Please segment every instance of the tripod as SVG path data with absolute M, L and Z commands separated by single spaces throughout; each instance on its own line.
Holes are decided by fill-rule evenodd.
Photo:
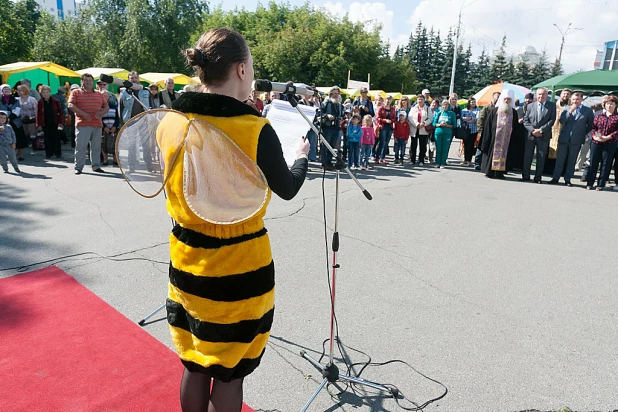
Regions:
M 340 154 L 333 149 L 321 133 L 299 107 L 295 95 L 296 89 L 293 84 L 288 84 L 285 93 L 291 105 L 299 112 L 319 138 L 325 148 L 332 154 L 335 161 L 335 210 L 334 231 L 332 241 L 331 294 L 331 305 L 328 362 L 325 366 L 311 357 L 304 350 L 300 352 L 300 356 L 306 360 L 322 374 L 323 380 L 301 410 L 301 412 L 307 411 L 312 403 L 329 382 L 336 386 L 340 381 L 367 386 L 390 394 L 394 397 L 398 397 L 398 391 L 377 383 L 371 382 L 357 377 L 349 376 L 340 373 L 338 368 L 334 363 L 334 349 L 336 286 L 337 270 L 341 267 L 337 262 L 337 255 L 340 243 L 338 228 L 339 182 L 341 169 L 345 171 L 359 187 L 367 199 L 371 200 L 372 196 L 361 184 L 346 166 Z

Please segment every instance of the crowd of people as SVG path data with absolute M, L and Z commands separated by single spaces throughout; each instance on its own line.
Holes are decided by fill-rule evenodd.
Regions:
M 0 161 L 5 173 L 9 173 L 7 160 L 11 163 L 15 172 L 20 173 L 18 163 L 25 160 L 25 150 L 30 147 L 32 155 L 38 151 L 45 151 L 45 160 L 62 160 L 62 144 L 70 144 L 74 151 L 74 173 L 80 175 L 88 159 L 94 173 L 104 173 L 102 167 L 111 164 L 118 167 L 115 151 L 117 134 L 121 126 L 131 118 L 146 110 L 170 106 L 179 96 L 172 78 L 167 78 L 162 91 L 157 84 L 151 84 L 142 90 L 120 89 L 118 96 L 109 91 L 109 84 L 101 80 L 95 82 L 92 74 L 83 74 L 80 85 L 67 82 L 52 95 L 50 87 L 40 84 L 35 88 L 31 88 L 31 82 L 27 79 L 20 80 L 13 88 L 7 84 L 0 85 Z M 132 71 L 127 80 L 139 85 L 139 75 Z M 147 153 L 143 157 L 148 163 Z M 148 170 L 154 170 L 151 164 Z
M 463 158 L 457 165 L 482 171 L 488 178 L 503 179 L 509 173 L 521 173 L 521 181 L 541 184 L 544 173 L 552 176 L 548 184 L 557 184 L 563 176 L 565 186 L 573 186 L 572 179 L 576 171 L 582 171 L 581 181 L 586 183 L 586 189 L 604 190 L 614 169 L 614 190 L 618 190 L 618 113 L 616 109 L 618 98 L 612 95 L 605 96 L 601 104 L 588 107 L 583 104 L 583 93 L 564 89 L 555 103 L 548 100 L 548 89 L 542 88 L 526 95 L 523 104 L 514 99 L 514 91 L 507 89 L 494 94 L 491 103 L 482 108 L 478 107 L 474 98 L 470 98 L 464 108 L 459 106 L 457 93 L 441 99 L 432 97 L 428 88 L 417 95 L 414 104 L 405 96 L 394 102 L 392 96 L 379 96 L 373 101 L 364 87 L 357 98 L 343 100 L 339 87 L 333 87 L 324 102 L 317 96 L 305 98 L 298 95 L 299 103 L 318 107 L 314 122 L 330 145 L 340 150 L 343 159 L 351 169 L 370 170 L 376 165 L 388 165 L 391 148 L 394 165 L 431 166 L 442 168 L 455 164 L 447 160 L 452 141 L 459 140 L 460 149 L 456 152 Z M 309 160 L 313 162 L 319 161 L 325 170 L 334 170 L 332 155 L 323 145 L 318 145 L 317 135 L 310 129 L 307 136 L 311 144 Z M 272 99 L 286 99 L 277 93 L 265 93 L 263 102 L 255 91 L 249 100 L 267 118 Z M 536 165 L 531 179 L 533 161 Z
M 552 178 L 548 183 L 557 184 L 562 176 L 567 186 L 572 186 L 572 179 L 576 171 L 582 171 L 581 181 L 590 189 L 602 190 L 608 183 L 614 168 L 614 189 L 618 191 L 618 111 L 618 97 L 606 96 L 601 104 L 590 108 L 583 104 L 583 94 L 564 89 L 555 103 L 548 101 L 548 90 L 540 87 L 533 96 L 530 92 L 521 104 L 508 89 L 493 95 L 492 102 L 481 109 L 471 97 L 464 108 L 459 106 L 457 93 L 444 98 L 433 97 L 427 88 L 413 102 L 406 96 L 395 102 L 391 96 L 379 96 L 373 101 L 364 87 L 356 98 L 343 100 L 339 87 L 333 87 L 324 102 L 319 96 L 298 97 L 300 103 L 317 107 L 314 123 L 331 146 L 338 149 L 350 169 L 371 170 L 377 165 L 387 166 L 391 157 L 394 165 L 431 166 L 442 168 L 455 164 L 447 160 L 453 140 L 459 140 L 460 167 L 473 167 L 491 178 L 504 179 L 507 173 L 521 172 L 521 181 L 541 183 L 543 174 L 551 174 Z M 121 126 L 131 118 L 146 110 L 170 106 L 179 96 L 172 79 L 167 79 L 163 91 L 154 83 L 141 90 L 121 89 L 118 95 L 109 92 L 109 83 L 99 80 L 96 85 L 91 74 L 83 74 L 80 85 L 65 83 L 53 96 L 49 87 L 41 84 L 32 89 L 30 81 L 24 79 L 12 88 L 6 84 L 1 86 L 0 111 L 0 146 L 3 169 L 8 172 L 8 159 L 17 173 L 19 162 L 24 160 L 24 149 L 44 150 L 46 159 L 62 159 L 61 142 L 70 143 L 75 149 L 75 174 L 81 174 L 88 158 L 95 173 L 103 173 L 101 166 L 118 165 L 114 152 L 117 133 Z M 320 162 L 325 170 L 335 170 L 332 154 L 320 144 L 314 130 L 308 130 L 307 137 L 310 142 L 309 161 Z M 253 90 L 247 102 L 267 118 L 273 99 L 286 100 L 286 96 L 275 92 L 263 94 Z M 149 170 L 153 170 L 154 152 L 144 149 L 143 156 Z M 139 85 L 139 74 L 131 71 L 128 80 Z M 533 178 L 530 172 L 534 161 L 536 165 Z

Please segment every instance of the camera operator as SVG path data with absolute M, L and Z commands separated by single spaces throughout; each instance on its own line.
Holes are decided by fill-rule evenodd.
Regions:
M 124 124 L 132 118 L 145 111 L 151 109 L 150 104 L 150 93 L 148 89 L 134 90 L 130 88 L 125 88 L 120 90 L 120 102 L 121 124 Z M 148 171 L 153 172 L 151 144 L 145 142 L 142 145 L 143 158 Z M 136 168 L 139 161 L 139 154 L 135 148 L 129 149 L 129 171 L 133 172 Z M 137 72 L 133 71 L 128 74 L 128 81 L 135 84 L 139 84 L 140 80 Z
M 317 147 L 318 137 L 313 129 L 309 129 L 306 135 L 310 143 L 310 149 L 308 155 L 308 160 L 312 162 L 317 162 Z M 307 104 L 310 106 L 316 106 L 316 113 L 313 120 L 313 124 L 319 131 L 321 128 L 320 120 L 321 116 L 321 112 L 320 95 L 312 96 L 307 98 Z
M 370 96 L 368 96 L 368 89 L 363 86 L 360 90 L 361 96 L 356 98 L 353 104 L 353 107 L 359 107 L 359 112 L 361 119 L 368 114 L 372 116 L 372 119 L 375 115 L 374 108 Z
M 323 136 L 333 149 L 336 149 L 339 137 L 339 131 L 341 126 L 341 122 L 344 116 L 343 107 L 339 101 L 340 91 L 339 87 L 335 86 L 329 91 L 329 99 L 324 102 L 321 107 L 321 123 Z M 321 151 L 321 157 L 323 168 L 326 170 L 333 170 L 335 169 L 332 164 L 332 153 L 322 144 Z

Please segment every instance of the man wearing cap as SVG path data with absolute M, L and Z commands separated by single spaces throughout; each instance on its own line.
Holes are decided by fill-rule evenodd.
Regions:
M 108 102 L 110 106 L 117 107 L 118 105 L 118 101 L 115 95 L 108 90 L 109 85 L 105 82 L 100 80 L 96 82 L 97 86 L 98 92 L 105 93 L 107 90 L 110 94 Z
M 361 117 L 361 119 L 368 114 L 375 118 L 375 113 L 373 105 L 370 96 L 368 96 L 368 89 L 365 87 L 361 87 L 360 92 L 361 96 L 356 98 L 353 103 L 353 107 L 359 107 L 359 114 Z
M 321 108 L 321 119 L 322 131 L 326 140 L 333 149 L 336 149 L 339 137 L 340 124 L 344 116 L 342 103 L 339 103 L 340 89 L 336 86 L 330 89 L 329 99 L 324 101 Z M 332 153 L 322 144 L 321 153 L 322 165 L 325 170 L 334 170 L 332 163 Z

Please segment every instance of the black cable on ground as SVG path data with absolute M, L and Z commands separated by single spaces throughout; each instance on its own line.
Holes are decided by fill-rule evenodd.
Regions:
M 429 405 L 442 399 L 448 394 L 448 388 L 443 384 L 437 380 L 431 378 L 419 371 L 408 363 L 399 359 L 394 359 L 379 363 L 373 362 L 371 356 L 362 351 L 343 344 L 339 337 L 339 331 L 337 318 L 333 303 L 333 293 L 331 285 L 331 280 L 330 269 L 331 271 L 328 241 L 325 188 L 325 177 L 326 171 L 324 168 L 322 179 L 322 190 L 325 246 L 327 276 L 331 308 L 333 314 L 335 329 L 335 334 L 334 338 L 342 360 L 346 367 L 346 375 L 350 377 L 354 367 L 362 365 L 361 370 L 354 376 L 360 378 L 362 373 L 369 367 L 379 367 L 397 363 L 405 365 L 424 378 L 441 386 L 444 390 L 442 394 L 419 405 L 415 402 L 406 398 L 402 391 L 396 386 L 392 384 L 383 384 L 383 386 L 390 389 L 390 393 L 399 407 L 404 410 L 409 411 L 421 411 Z M 365 362 L 355 363 L 349 364 L 342 348 L 347 348 L 363 355 L 369 359 Z M 357 393 L 356 388 L 357 384 L 345 382 L 345 386 L 339 393 L 339 395 L 348 391 L 349 389 L 358 396 L 363 396 Z M 323 341 L 322 348 L 322 352 L 318 362 L 322 361 L 326 355 L 326 344 L 329 340 L 329 337 Z M 402 399 L 407 401 L 414 405 L 414 407 L 405 406 L 400 403 Z M 332 399 L 334 395 L 329 392 Z
M 4 271 L 15 270 L 19 273 L 25 272 L 33 267 L 43 265 L 51 266 L 60 263 L 68 261 L 82 261 L 91 260 L 99 258 L 114 261 L 146 261 L 159 264 L 169 265 L 169 261 L 165 262 L 142 257 L 118 258 L 125 255 L 155 248 L 156 247 L 169 244 L 168 242 L 164 242 L 158 244 L 112 255 L 108 256 L 102 255 L 96 252 L 85 252 L 67 255 L 59 257 L 25 265 L 5 268 L 0 268 L 0 272 Z M 95 256 L 79 258 L 81 256 L 86 256 L 88 255 L 93 255 Z

